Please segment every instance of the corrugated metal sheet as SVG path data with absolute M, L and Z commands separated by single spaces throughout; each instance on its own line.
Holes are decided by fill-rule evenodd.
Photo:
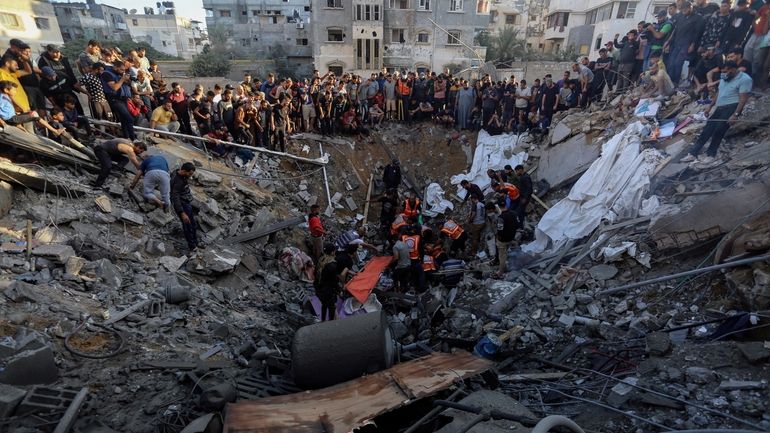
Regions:
M 434 394 L 449 387 L 454 382 L 483 372 L 490 368 L 491 362 L 474 356 L 467 352 L 451 353 L 435 353 L 423 358 L 396 365 L 390 369 L 324 389 L 237 403 L 228 405 L 225 423 L 225 433 L 276 433 L 281 432 L 304 433 L 346 433 L 377 416 Z

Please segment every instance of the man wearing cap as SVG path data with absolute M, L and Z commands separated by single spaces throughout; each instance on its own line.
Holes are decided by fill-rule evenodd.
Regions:
M 695 4 L 693 7 L 693 13 L 700 15 L 705 18 L 710 16 L 718 11 L 719 7 L 716 3 L 712 3 L 707 0 L 695 0 Z
M 670 36 L 674 28 L 672 22 L 668 20 L 667 10 L 660 10 L 656 16 L 657 23 L 648 23 L 646 29 L 648 33 L 648 45 L 650 49 L 645 58 L 645 62 L 643 68 L 645 71 L 649 66 L 650 55 L 654 52 L 662 52 L 665 43 Z
M 83 110 L 74 92 L 76 91 L 85 93 L 80 84 L 74 81 L 66 75 L 62 75 L 49 66 L 43 66 L 41 70 L 40 88 L 45 96 L 47 97 L 53 106 L 63 107 L 65 97 L 70 96 L 75 99 L 75 104 L 78 114 L 83 115 Z
M 620 42 L 617 40 L 618 34 L 615 35 L 614 44 L 620 51 L 619 65 L 617 70 L 618 74 L 618 83 L 616 89 L 617 92 L 622 92 L 631 84 L 631 77 L 636 59 L 636 55 L 639 50 L 638 33 L 636 29 L 632 29 L 627 34 Z
M 66 77 L 73 83 L 76 81 L 76 77 L 68 59 L 62 55 L 59 47 L 55 45 L 50 44 L 46 46 L 46 51 L 42 54 L 38 60 L 38 66 L 41 70 L 45 67 L 49 67 L 56 71 L 57 75 Z
M 682 4 L 681 11 L 681 15 L 677 22 L 676 29 L 667 44 L 669 48 L 669 57 L 665 60 L 667 72 L 676 86 L 680 80 L 684 62 L 697 54 L 697 50 L 704 28 L 704 21 L 703 17 L 694 13 L 690 1 L 686 1 Z
M 737 64 L 733 61 L 727 61 L 724 65 L 722 76 L 720 81 L 716 99 L 709 107 L 709 113 L 715 105 L 716 107 L 711 114 L 707 123 L 697 140 L 688 153 L 680 162 L 692 162 L 696 160 L 705 164 L 713 162 L 725 133 L 740 117 L 752 89 L 752 79 L 745 73 L 740 71 Z M 697 157 L 705 144 L 710 139 L 711 143 L 707 150 L 705 157 Z

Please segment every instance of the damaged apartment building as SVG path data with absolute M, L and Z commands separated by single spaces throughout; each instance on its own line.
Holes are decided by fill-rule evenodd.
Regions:
M 310 0 L 203 0 L 203 7 L 206 12 L 206 28 L 224 30 L 227 34 L 233 57 L 239 59 L 286 59 L 279 66 L 299 76 L 309 76 L 313 69 L 312 36 L 310 26 L 311 4 Z
M 328 70 L 339 74 L 343 71 L 366 75 L 383 70 L 441 71 L 447 68 L 460 70 L 484 63 L 486 48 L 478 46 L 476 37 L 479 33 L 487 31 L 490 21 L 490 0 L 388 0 L 382 1 L 360 0 L 312 0 L 313 18 L 312 24 L 313 58 L 317 69 L 324 71 Z

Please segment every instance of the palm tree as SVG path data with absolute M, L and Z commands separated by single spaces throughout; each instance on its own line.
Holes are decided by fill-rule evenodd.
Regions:
M 487 50 L 487 61 L 492 61 L 496 64 L 501 64 L 506 66 L 511 62 L 517 59 L 521 60 L 527 54 L 526 43 L 524 39 L 519 37 L 520 31 L 512 26 L 506 26 L 501 29 L 495 35 L 491 37 L 490 45 Z

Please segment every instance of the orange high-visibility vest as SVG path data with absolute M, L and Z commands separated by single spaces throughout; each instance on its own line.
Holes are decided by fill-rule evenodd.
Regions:
M 423 261 L 422 268 L 423 266 L 423 271 L 427 272 L 430 271 L 434 271 L 437 269 L 435 263 L 435 261 L 433 257 L 428 255 L 423 256 Z
M 391 235 L 397 235 L 399 231 L 400 228 L 407 225 L 407 224 L 402 215 L 398 215 L 395 219 L 393 223 L 391 225 Z
M 407 81 L 398 80 L 396 84 L 396 89 L 398 93 L 398 94 L 406 96 L 411 94 L 412 89 L 407 85 Z
M 420 260 L 419 248 L 420 240 L 420 235 L 403 235 L 402 240 L 409 248 L 409 256 L 411 260 Z
M 404 210 L 403 215 L 406 217 L 416 217 L 418 214 L 417 208 L 420 204 L 420 200 L 416 198 L 414 207 L 411 206 L 410 203 L 409 199 L 405 200 L 404 205 Z
M 464 232 L 461 226 L 457 224 L 451 220 L 447 220 L 442 227 L 441 232 L 445 234 L 449 237 L 454 240 L 458 239 Z
M 519 190 L 516 186 L 509 183 L 503 183 L 501 186 L 501 192 L 505 192 L 510 200 L 514 200 L 518 199 L 520 195 Z

